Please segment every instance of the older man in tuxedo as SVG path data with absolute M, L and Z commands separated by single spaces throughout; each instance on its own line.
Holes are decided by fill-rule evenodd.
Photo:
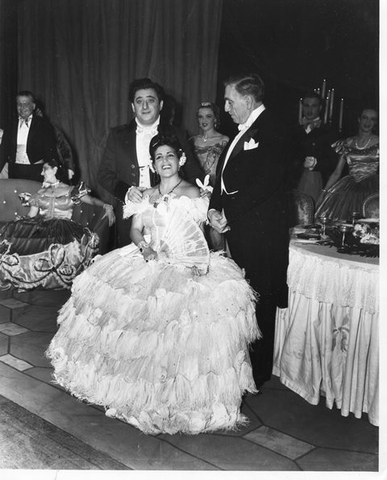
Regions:
M 186 134 L 161 116 L 164 98 L 164 90 L 160 85 L 148 78 L 141 78 L 133 81 L 129 89 L 129 99 L 134 116 L 131 123 L 113 128 L 109 135 L 98 173 L 98 183 L 117 199 L 116 246 L 121 247 L 130 243 L 130 219 L 122 219 L 122 209 L 127 193 L 131 201 L 140 201 L 142 197 L 141 190 L 155 185 L 156 181 L 155 175 L 150 169 L 150 160 L 149 145 L 152 137 L 160 133 L 171 133 L 177 137 L 187 158 L 187 162 L 182 169 L 182 175 L 188 181 L 194 183 L 197 178 L 203 179 L 204 175 L 199 165 L 196 161 L 189 147 Z
M 281 123 L 263 105 L 264 85 L 259 75 L 253 74 L 245 76 L 235 76 L 225 82 L 225 110 L 238 125 L 239 132 L 223 152 L 218 165 L 217 178 L 208 213 L 208 218 L 212 226 L 219 232 L 225 232 L 232 258 L 246 273 L 246 277 L 259 296 L 256 312 L 258 324 L 262 333 L 262 338 L 252 345 L 251 352 L 254 379 L 258 388 L 271 378 L 272 367 L 276 308 L 287 306 L 287 294 L 286 275 L 288 263 L 288 221 L 284 191 L 288 146 L 288 135 Z
M 46 118 L 36 113 L 36 103 L 33 93 L 24 89 L 18 93 L 16 97 L 16 107 L 18 118 L 15 118 L 9 128 L 5 128 L 1 147 L 0 168 L 0 173 L 4 166 L 8 165 L 8 177 L 34 180 L 40 182 L 43 178 L 41 174 L 43 163 L 53 159 L 58 159 L 58 155 L 56 139 L 54 128 Z

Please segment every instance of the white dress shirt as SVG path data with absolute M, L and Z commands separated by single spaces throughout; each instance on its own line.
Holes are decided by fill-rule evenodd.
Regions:
M 15 163 L 20 164 L 24 164 L 31 165 L 27 153 L 26 148 L 30 125 L 32 118 L 32 114 L 25 120 L 19 116 L 19 120 L 17 138 L 17 145 L 16 158 Z
M 225 186 L 223 179 L 223 173 L 226 165 L 235 146 L 238 142 L 247 129 L 251 127 L 251 126 L 265 109 L 265 106 L 262 104 L 253 110 L 245 123 L 238 125 L 239 132 L 233 140 L 226 154 L 226 157 L 223 166 L 221 176 L 221 192 L 229 195 L 237 193 L 239 191 L 228 192 Z
M 150 142 L 153 137 L 158 134 L 157 128 L 160 121 L 160 116 L 153 125 L 148 126 L 144 126 L 139 123 L 137 119 L 135 119 L 137 124 L 136 135 L 136 150 L 139 168 L 140 175 L 139 176 L 139 188 L 151 188 L 150 175 L 150 171 L 151 157 L 149 151 Z

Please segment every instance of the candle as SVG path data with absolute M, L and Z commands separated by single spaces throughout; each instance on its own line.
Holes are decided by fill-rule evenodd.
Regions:
M 334 95 L 334 88 L 332 88 L 330 96 L 329 111 L 329 120 L 331 123 L 333 115 Z
M 318 89 L 317 87 L 316 92 L 319 96 L 321 92 L 319 87 Z
M 329 90 L 325 100 L 324 113 L 324 123 L 327 124 L 328 120 L 328 116 L 330 101 L 330 94 L 331 94 L 330 90 Z
M 341 98 L 340 103 L 339 121 L 339 129 L 340 133 L 342 131 L 343 115 L 343 110 L 344 100 L 345 99 Z
M 302 98 L 300 98 L 299 101 L 299 110 L 298 119 L 300 125 L 302 121 Z
M 326 88 L 326 79 L 323 79 L 322 87 L 321 91 L 321 95 L 323 99 L 325 98 Z

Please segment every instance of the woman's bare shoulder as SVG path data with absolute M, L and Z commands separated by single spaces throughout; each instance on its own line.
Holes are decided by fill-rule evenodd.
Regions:
M 181 186 L 181 195 L 179 196 L 186 196 L 190 198 L 196 198 L 200 196 L 200 191 L 198 187 L 193 185 L 186 181 L 183 181 L 182 185 Z

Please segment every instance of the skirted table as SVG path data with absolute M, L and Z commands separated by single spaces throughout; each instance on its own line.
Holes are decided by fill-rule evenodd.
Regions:
M 289 296 L 289 308 L 277 310 L 274 362 L 273 374 L 279 376 L 282 383 L 312 404 L 318 405 L 321 394 L 325 396 L 327 407 L 332 408 L 335 403 L 345 417 L 351 412 L 359 419 L 364 411 L 373 425 L 378 425 L 379 388 L 379 259 L 356 256 L 338 253 L 334 247 L 298 243 L 293 240 L 290 245 L 290 254 L 288 274 Z

